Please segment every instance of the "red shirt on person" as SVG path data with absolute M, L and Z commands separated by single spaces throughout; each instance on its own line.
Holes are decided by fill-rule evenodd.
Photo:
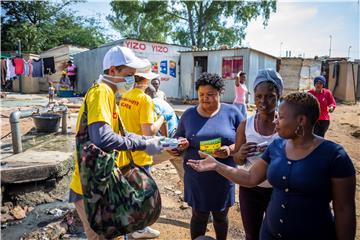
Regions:
M 319 93 L 314 89 L 309 90 L 309 94 L 310 93 L 316 97 L 320 105 L 320 115 L 319 120 L 330 120 L 329 110 L 330 109 L 328 108 L 332 106 L 334 110 L 336 107 L 336 103 L 331 91 L 327 89 L 323 88 Z

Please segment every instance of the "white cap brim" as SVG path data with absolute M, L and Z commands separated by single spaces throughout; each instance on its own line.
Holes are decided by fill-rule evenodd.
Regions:
M 152 72 L 143 73 L 139 72 L 141 73 L 135 73 L 136 76 L 139 76 L 149 80 L 151 80 L 155 78 L 158 78 L 159 76 L 160 75 Z
M 132 59 L 135 60 L 126 64 L 123 65 L 136 69 L 143 69 L 148 67 L 149 65 L 150 64 L 146 61 L 142 59 L 138 58 L 136 59 Z

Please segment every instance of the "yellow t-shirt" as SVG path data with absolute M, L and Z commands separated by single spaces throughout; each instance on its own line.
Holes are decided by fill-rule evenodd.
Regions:
M 88 92 L 85 97 L 87 106 L 87 110 L 88 114 L 87 124 L 89 125 L 96 122 L 104 122 L 110 125 L 115 133 L 119 133 L 118 115 L 119 115 L 118 107 L 116 104 L 116 100 L 115 95 L 113 91 L 109 86 L 104 83 L 100 83 L 94 85 Z M 71 189 L 78 194 L 82 195 L 82 189 L 77 161 L 76 153 L 74 153 L 75 168 L 70 185 Z M 84 111 L 84 101 L 80 109 L 77 120 L 76 128 L 76 132 L 78 131 L 81 117 Z M 120 153 L 116 163 L 119 164 Z
M 150 124 L 154 123 L 154 116 L 155 110 L 153 102 L 151 98 L 141 90 L 137 88 L 135 88 L 122 95 L 119 105 L 120 111 L 120 116 L 125 129 L 129 132 L 135 133 L 139 135 L 143 135 L 141 128 L 141 124 Z M 152 157 L 143 151 L 135 151 L 131 153 L 134 160 L 135 164 L 142 166 L 151 165 L 153 161 Z M 129 164 L 129 160 L 126 155 L 126 152 L 120 152 L 121 157 L 120 162 L 121 166 Z

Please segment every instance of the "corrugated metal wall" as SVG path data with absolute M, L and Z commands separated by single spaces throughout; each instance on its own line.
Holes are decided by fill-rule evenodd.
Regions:
M 321 61 L 319 60 L 298 58 L 281 58 L 281 64 L 280 73 L 284 81 L 284 94 L 296 91 L 306 91 L 310 89 L 313 85 L 313 79 L 321 74 Z
M 192 99 L 194 94 L 194 61 L 193 52 L 185 52 L 180 54 L 180 66 L 181 64 L 180 71 L 180 98 L 188 98 Z
M 125 39 L 121 40 L 115 41 L 104 46 L 74 55 L 74 61 L 78 68 L 78 73 L 79 91 L 86 91 L 98 77 L 102 72 L 102 67 L 103 57 L 110 48 L 117 45 L 130 47 L 139 58 L 147 58 L 149 61 L 158 65 L 157 69 L 161 79 L 160 89 L 169 97 L 173 97 L 178 98 L 180 94 L 179 87 L 180 63 L 179 65 L 180 55 L 180 50 L 189 50 L 189 48 L 173 45 L 159 43 L 147 42 L 134 39 Z M 161 63 L 165 63 L 167 65 L 165 69 L 160 67 Z M 170 72 L 172 67 L 176 67 L 175 71 Z
M 275 57 L 271 57 L 261 53 L 262 52 L 255 51 L 251 51 L 250 49 L 249 66 L 250 64 L 248 75 L 248 82 L 247 86 L 250 93 L 249 100 L 250 103 L 254 103 L 254 96 L 253 85 L 256 77 L 259 71 L 266 68 L 270 68 L 276 70 L 276 63 L 277 59 Z
M 352 62 L 341 61 L 343 62 L 329 62 L 329 71 L 328 88 L 332 91 L 334 98 L 344 101 L 351 102 L 355 102 L 356 100 L 357 79 L 359 64 Z M 338 79 L 336 78 L 336 74 L 333 74 L 337 64 L 338 66 L 337 72 L 339 70 Z M 337 87 L 336 85 L 337 82 Z
M 195 89 L 194 88 L 194 82 L 197 80 L 194 79 L 194 57 L 199 56 L 208 56 L 208 73 L 216 73 L 222 76 L 222 65 L 223 57 L 242 56 L 243 58 L 243 71 L 247 72 L 248 78 L 246 85 L 252 94 L 248 100 L 253 104 L 253 93 L 252 89 L 253 83 L 257 74 L 260 69 L 269 68 L 276 69 L 276 58 L 261 53 L 257 51 L 253 51 L 247 47 L 242 49 L 234 49 L 218 51 L 187 52 L 181 53 L 181 77 L 180 81 L 181 89 L 181 98 L 193 98 Z M 225 91 L 221 98 L 221 101 L 226 102 L 232 102 L 235 96 L 235 92 L 234 88 L 235 84 L 234 79 L 229 80 L 225 80 Z
M 82 92 L 86 92 L 93 82 L 97 81 L 99 76 L 103 71 L 102 67 L 103 65 L 103 59 L 106 53 L 110 48 L 115 45 L 109 45 L 102 47 L 79 53 L 73 56 L 74 63 L 77 67 L 78 91 Z

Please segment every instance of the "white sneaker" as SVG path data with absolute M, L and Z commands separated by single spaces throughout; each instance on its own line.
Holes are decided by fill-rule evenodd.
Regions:
M 137 239 L 141 239 L 156 238 L 160 236 L 160 231 L 153 229 L 149 227 L 145 227 L 143 230 L 139 230 L 135 232 L 132 233 L 132 238 Z

